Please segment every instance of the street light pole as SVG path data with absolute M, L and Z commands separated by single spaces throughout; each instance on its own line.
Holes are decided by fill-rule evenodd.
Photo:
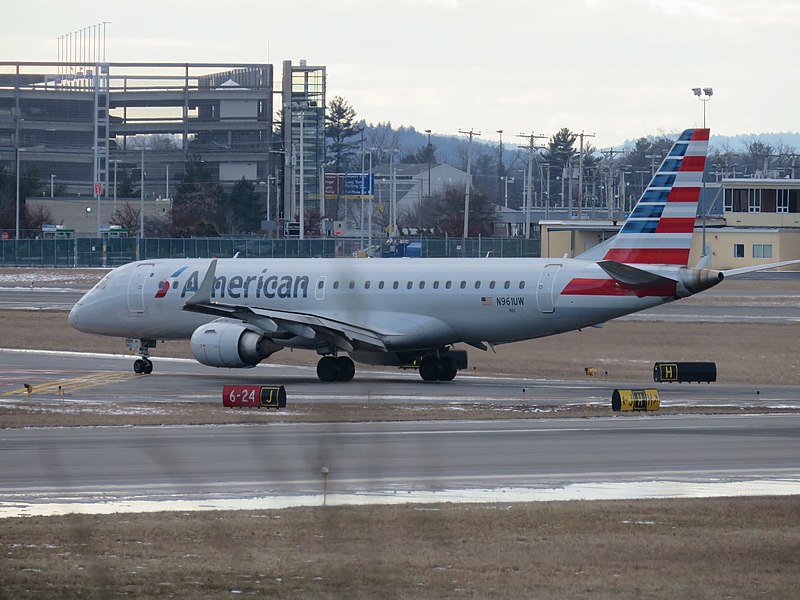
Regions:
M 706 218 L 707 210 L 705 204 L 705 185 L 704 171 L 701 175 L 701 198 L 702 202 L 698 204 L 702 206 L 702 247 L 701 256 L 705 257 L 707 255 L 706 240 Z M 694 94 L 703 104 L 703 129 L 706 129 L 706 105 L 713 94 L 713 88 L 709 87 L 697 87 L 692 89 Z
M 428 162 L 428 200 L 431 196 L 431 135 L 432 129 L 426 129 L 425 132 L 428 136 L 427 156 Z
M 16 150 L 16 208 L 15 235 L 15 239 L 20 240 L 20 155 L 21 149 L 17 147 Z

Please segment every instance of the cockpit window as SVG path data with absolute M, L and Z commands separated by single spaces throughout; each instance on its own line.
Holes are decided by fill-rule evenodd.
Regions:
M 96 290 L 104 289 L 106 286 L 108 282 L 109 276 L 111 274 L 106 274 L 92 289 L 93 291 Z

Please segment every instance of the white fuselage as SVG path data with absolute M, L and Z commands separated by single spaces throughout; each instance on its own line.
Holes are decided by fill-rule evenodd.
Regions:
M 486 258 L 482 259 L 218 259 L 216 269 L 216 283 L 211 300 L 227 304 L 315 315 L 377 331 L 383 334 L 387 351 L 431 347 L 460 342 L 502 343 L 540 337 L 593 325 L 673 300 L 670 294 L 639 297 L 633 293 L 605 293 L 561 293 L 574 281 L 614 284 L 595 262 L 571 259 Z M 210 265 L 209 259 L 163 259 L 133 263 L 117 268 L 76 304 L 69 321 L 78 330 L 104 335 L 157 340 L 190 338 L 197 327 L 214 320 L 213 316 L 182 311 L 185 301 L 193 295 Z

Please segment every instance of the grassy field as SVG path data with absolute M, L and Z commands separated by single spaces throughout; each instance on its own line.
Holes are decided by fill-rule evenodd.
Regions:
M 800 496 L 725 499 L 564 502 L 556 503 L 304 508 L 259 512 L 134 514 L 7 519 L 0 530 L 0 598 L 213 598 L 242 596 L 336 598 L 796 598 L 800 571 Z

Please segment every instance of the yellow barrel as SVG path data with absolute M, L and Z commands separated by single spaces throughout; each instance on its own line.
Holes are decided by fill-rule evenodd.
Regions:
M 627 389 L 614 389 L 612 396 L 612 410 L 616 412 L 623 411 L 657 411 L 660 407 L 660 396 L 657 389 L 643 389 L 639 390 Z

